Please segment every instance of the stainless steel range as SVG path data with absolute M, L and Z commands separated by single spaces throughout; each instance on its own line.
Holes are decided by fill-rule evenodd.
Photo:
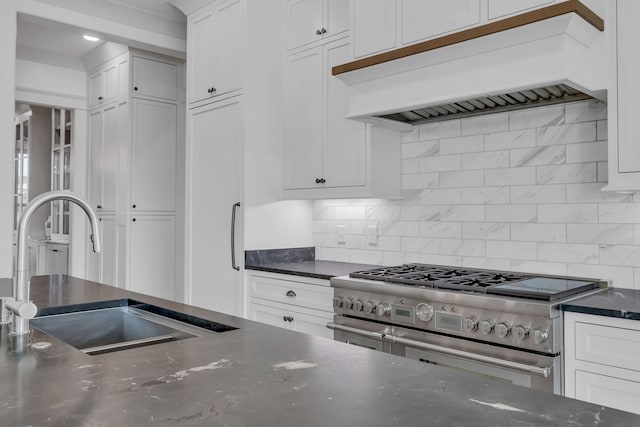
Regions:
M 562 394 L 562 373 L 561 352 L 563 341 L 562 317 L 558 307 L 562 302 L 590 293 L 598 292 L 607 286 L 605 282 L 589 279 L 534 275 L 499 271 L 481 270 L 422 264 L 408 264 L 351 273 L 347 276 L 331 278 L 331 286 L 335 288 L 334 307 L 334 322 L 328 324 L 337 340 L 427 362 L 475 372 L 531 388 Z

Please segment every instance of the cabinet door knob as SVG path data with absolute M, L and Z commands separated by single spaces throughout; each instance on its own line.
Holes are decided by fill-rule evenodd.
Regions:
M 318 184 L 322 184 L 326 182 L 327 181 L 323 178 L 318 178 L 314 181 Z
M 316 178 L 315 181 L 316 184 L 320 184 L 321 183 L 321 179 L 320 178 Z
M 133 204 L 132 207 L 134 210 L 136 208 L 136 204 Z
M 324 34 L 328 31 L 324 28 L 321 29 L 321 34 Z
M 103 100 L 103 98 L 104 97 L 100 96 L 98 98 L 99 101 Z
M 97 205 L 97 209 L 102 209 L 102 205 Z
M 321 35 L 322 33 L 323 32 L 319 29 L 317 30 L 316 31 L 316 35 Z
M 289 290 L 286 294 L 287 297 L 296 297 L 296 293 L 292 290 Z
M 132 221 L 135 222 L 136 222 L 136 218 L 133 218 Z
M 134 91 L 138 91 L 138 87 L 136 85 L 134 88 Z

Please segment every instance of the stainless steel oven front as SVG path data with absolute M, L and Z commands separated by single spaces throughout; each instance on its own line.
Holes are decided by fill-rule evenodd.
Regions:
M 474 341 L 435 333 L 421 331 L 335 315 L 335 321 L 326 326 L 334 330 L 334 340 L 389 353 L 411 359 L 474 373 L 522 386 L 562 395 L 561 356 L 543 354 Z

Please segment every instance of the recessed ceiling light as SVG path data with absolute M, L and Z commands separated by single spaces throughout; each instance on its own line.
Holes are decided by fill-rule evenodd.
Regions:
M 94 36 L 88 35 L 83 35 L 83 37 L 84 39 L 92 42 L 96 42 L 100 40 L 99 38 Z

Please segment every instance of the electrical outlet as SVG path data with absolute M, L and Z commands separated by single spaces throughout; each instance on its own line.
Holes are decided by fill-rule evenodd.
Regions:
M 346 243 L 345 237 L 346 231 L 346 225 L 342 224 L 336 226 L 337 242 L 338 244 L 342 244 Z
M 366 240 L 368 245 L 374 246 L 378 244 L 378 226 L 376 225 L 368 225 L 367 228 Z

